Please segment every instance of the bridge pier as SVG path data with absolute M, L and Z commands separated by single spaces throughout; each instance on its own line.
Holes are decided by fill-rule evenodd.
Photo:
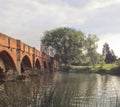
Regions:
M 33 47 L 33 53 L 32 57 L 33 65 L 33 70 L 35 70 L 35 47 Z
M 21 65 L 19 60 L 17 63 L 17 71 L 20 76 L 21 73 Z
M 21 73 L 21 63 L 20 59 L 21 55 L 20 53 L 21 47 L 21 41 L 19 40 L 17 40 L 17 50 L 16 51 L 17 55 L 16 53 L 17 57 L 16 55 L 17 59 L 17 70 L 20 75 Z

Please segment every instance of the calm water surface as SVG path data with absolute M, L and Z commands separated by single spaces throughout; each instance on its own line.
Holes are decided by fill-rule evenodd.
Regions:
M 1 85 L 0 86 L 0 107 L 120 107 L 120 77 L 116 76 L 106 75 L 93 74 L 75 73 L 58 73 L 54 72 L 56 73 L 50 73 L 52 74 L 47 73 L 44 75 L 37 76 L 31 77 L 27 80 L 25 81 L 21 81 L 7 82 Z

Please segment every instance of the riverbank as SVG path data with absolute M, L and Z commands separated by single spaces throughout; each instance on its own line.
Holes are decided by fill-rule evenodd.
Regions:
M 91 66 L 71 66 L 70 70 L 68 71 L 72 72 L 76 72 L 79 73 L 77 72 L 88 73 L 95 73 L 106 74 L 119 75 L 120 75 L 120 66 L 117 65 L 119 64 L 114 63 L 112 64 L 105 64 L 101 67 L 100 65 L 96 65 L 95 67 Z

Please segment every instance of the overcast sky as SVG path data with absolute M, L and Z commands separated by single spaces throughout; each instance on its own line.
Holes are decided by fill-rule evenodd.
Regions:
M 8 35 L 17 39 L 19 39 L 28 44 L 34 47 L 39 48 L 40 39 L 43 34 L 46 30 L 49 30 L 58 27 L 71 27 L 81 31 L 87 34 L 94 34 L 98 36 L 100 40 L 99 43 L 99 47 L 98 51 L 101 52 L 102 50 L 102 46 L 106 41 L 110 46 L 110 48 L 114 50 L 115 54 L 120 57 L 120 39 L 119 41 L 120 35 L 120 0 L 0 0 L 0 32 Z

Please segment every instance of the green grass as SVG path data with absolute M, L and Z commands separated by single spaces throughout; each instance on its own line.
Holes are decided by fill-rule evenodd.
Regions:
M 102 69 L 104 71 L 107 73 L 112 72 L 110 71 L 114 69 L 119 67 L 118 66 L 116 63 L 111 63 L 113 64 L 104 64 L 101 68 L 101 66 L 97 64 L 97 65 L 93 67 L 94 66 L 71 66 L 70 72 L 96 72 Z M 114 71 L 113 70 L 113 72 L 114 72 Z
M 104 64 L 104 66 L 102 68 L 106 70 L 110 70 L 119 66 L 115 63 L 111 64 Z
M 92 68 L 92 66 L 71 66 L 70 71 L 71 72 L 90 72 Z

